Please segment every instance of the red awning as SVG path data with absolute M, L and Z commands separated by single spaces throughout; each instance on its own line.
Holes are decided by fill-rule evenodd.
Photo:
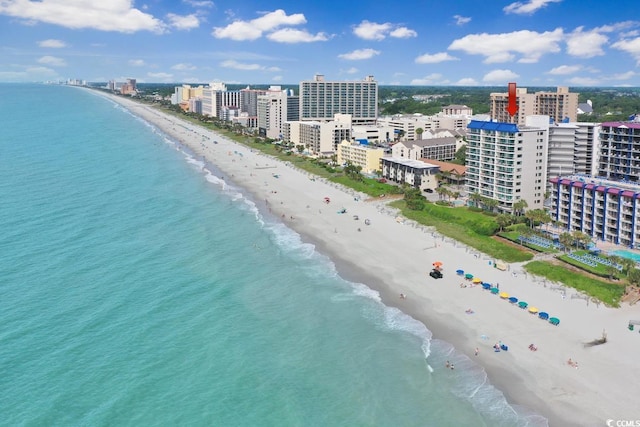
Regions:
M 616 188 L 609 188 L 608 190 L 607 188 L 607 193 L 616 195 L 620 193 L 621 191 L 620 189 Z
M 633 197 L 635 193 L 631 191 L 623 191 L 622 194 L 622 196 L 627 197 Z
M 582 182 L 576 181 L 578 182 L 574 182 L 573 181 L 572 186 L 575 187 L 581 188 L 585 186 L 586 185 Z

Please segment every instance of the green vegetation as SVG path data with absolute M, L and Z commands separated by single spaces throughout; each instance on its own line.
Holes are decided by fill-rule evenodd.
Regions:
M 426 226 L 433 226 L 440 233 L 476 249 L 494 258 L 508 262 L 517 262 L 528 261 L 532 259 L 532 254 L 504 243 L 492 237 L 498 227 L 495 218 L 471 211 L 463 207 L 455 208 L 440 206 L 433 203 L 426 203 L 422 210 L 410 210 L 403 200 L 390 203 L 394 207 L 399 208 L 404 216 Z
M 538 252 L 550 253 L 554 253 L 559 252 L 553 248 L 546 248 L 527 242 L 521 242 L 519 238 L 523 233 L 519 230 L 511 230 L 507 231 L 498 233 L 498 237 L 499 236 L 515 243 L 526 247 L 534 250 Z
M 613 267 L 598 263 L 595 267 L 589 266 L 569 257 L 568 255 L 565 254 L 557 256 L 557 259 L 593 274 L 605 278 L 611 278 L 622 279 L 626 276 L 623 273 Z M 572 252 L 577 255 L 585 255 L 589 253 L 589 252 L 585 250 Z
M 351 178 L 345 175 L 338 175 L 330 178 L 331 181 L 338 183 L 373 197 L 377 197 L 388 194 L 399 194 L 403 191 L 399 187 L 392 185 L 378 182 L 377 180 L 363 177 L 362 179 L 355 181 Z
M 549 280 L 554 282 L 558 282 L 583 292 L 588 295 L 595 298 L 612 307 L 618 307 L 621 298 L 624 292 L 624 285 L 620 284 L 610 283 L 578 274 L 564 267 L 541 261 L 534 261 L 523 266 L 529 273 L 544 277 Z

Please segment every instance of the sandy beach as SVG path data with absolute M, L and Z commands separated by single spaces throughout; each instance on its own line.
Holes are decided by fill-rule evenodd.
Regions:
M 575 290 L 557 286 L 525 273 L 520 264 L 509 264 L 507 272 L 494 268 L 493 259 L 424 227 L 402 219 L 384 200 L 369 200 L 366 195 L 355 193 L 244 146 L 235 143 L 221 135 L 126 98 L 109 96 L 136 115 L 146 120 L 221 171 L 222 179 L 249 192 L 258 208 L 279 218 L 336 263 L 339 272 L 347 279 L 365 284 L 379 292 L 384 304 L 396 307 L 428 326 L 435 338 L 449 342 L 486 370 L 490 382 L 504 392 L 510 403 L 527 407 L 548 418 L 550 426 L 604 426 L 610 420 L 640 420 L 637 398 L 640 393 L 640 381 L 635 359 L 640 352 L 640 333 L 626 329 L 629 319 L 640 319 L 639 306 L 612 309 L 581 298 Z M 506 292 L 560 319 L 561 323 L 556 327 L 479 286 L 473 286 L 455 273 L 458 269 L 493 284 L 499 284 L 500 292 Z M 428 274 L 434 261 L 443 262 L 444 279 L 434 280 Z M 604 345 L 585 347 L 584 343 L 600 338 L 605 330 L 609 341 Z M 494 352 L 493 346 L 499 341 L 507 345 L 508 351 Z M 435 376 L 446 367 L 433 366 Z M 568 359 L 578 362 L 577 367 L 568 365 Z M 530 344 L 535 344 L 537 351 L 529 350 Z

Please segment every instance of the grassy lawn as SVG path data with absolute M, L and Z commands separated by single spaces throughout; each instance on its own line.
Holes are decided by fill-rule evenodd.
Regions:
M 394 207 L 399 208 L 404 216 L 424 225 L 435 227 L 439 233 L 463 243 L 497 259 L 507 262 L 516 262 L 529 261 L 533 257 L 531 253 L 521 250 L 492 238 L 492 234 L 485 234 L 486 231 L 496 227 L 495 219 L 480 213 L 470 211 L 465 208 L 451 208 L 428 203 L 423 211 L 415 211 L 407 209 L 404 201 L 396 201 L 389 204 Z
M 545 278 L 551 281 L 558 282 L 583 292 L 588 295 L 595 298 L 612 307 L 619 307 L 619 303 L 625 288 L 625 283 L 611 283 L 578 274 L 566 268 L 543 261 L 534 261 L 523 266 L 528 272 Z
M 527 242 L 521 243 L 518 237 L 523 234 L 519 231 L 504 231 L 497 234 L 500 236 L 515 243 L 532 249 L 538 252 L 551 253 L 557 253 L 558 251 L 553 248 L 546 248 Z
M 399 194 L 401 191 L 400 187 L 385 183 L 381 183 L 374 179 L 365 178 L 361 181 L 356 181 L 345 175 L 331 177 L 330 180 L 332 181 L 366 194 L 373 197 L 378 197 L 384 194 Z
M 566 263 L 596 275 L 606 278 L 610 277 L 609 273 L 609 269 L 604 265 L 599 263 L 594 267 L 584 264 L 576 260 L 569 258 L 567 254 L 564 254 L 556 257 Z M 624 279 L 625 275 L 617 270 L 616 271 L 613 276 L 614 277 L 620 279 Z M 581 251 L 573 251 L 578 255 L 584 255 L 590 252 L 583 250 Z

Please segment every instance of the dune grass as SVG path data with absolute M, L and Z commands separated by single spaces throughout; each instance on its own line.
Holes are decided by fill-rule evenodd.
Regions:
M 584 275 L 579 274 L 564 267 L 560 266 L 544 261 L 532 261 L 524 266 L 525 270 L 532 274 L 544 277 L 551 281 L 560 283 L 580 291 L 603 302 L 607 305 L 613 307 L 619 307 L 620 300 L 625 290 L 625 283 L 613 283 L 602 280 L 595 279 Z

